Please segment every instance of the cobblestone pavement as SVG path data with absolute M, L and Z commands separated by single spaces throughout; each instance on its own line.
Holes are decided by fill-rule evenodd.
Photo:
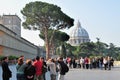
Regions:
M 93 69 L 92 70 L 88 69 L 89 70 L 83 69 L 70 69 L 69 71 L 65 76 L 65 80 L 120 80 L 120 68 L 116 67 L 117 68 L 112 68 L 112 70 L 107 70 Z M 16 80 L 16 69 L 14 64 L 13 66 L 9 66 L 12 71 L 12 78 L 9 80 Z M 49 72 L 47 72 L 46 77 L 47 79 L 45 80 L 50 80 Z M 0 66 L 0 80 L 2 80 L 2 71 Z

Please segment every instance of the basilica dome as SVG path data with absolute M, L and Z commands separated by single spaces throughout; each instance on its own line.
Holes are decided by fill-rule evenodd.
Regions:
M 82 43 L 89 42 L 90 41 L 88 33 L 84 28 L 82 28 L 80 23 L 79 20 L 72 30 L 69 35 L 70 35 L 69 43 L 73 46 L 78 46 Z

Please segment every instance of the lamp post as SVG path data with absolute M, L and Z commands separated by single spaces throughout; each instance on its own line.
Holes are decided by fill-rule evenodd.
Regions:
M 96 40 L 97 38 L 97 42 L 98 46 L 97 44 L 98 48 L 98 52 L 100 55 L 100 46 L 99 41 L 100 43 L 100 38 L 97 37 Z

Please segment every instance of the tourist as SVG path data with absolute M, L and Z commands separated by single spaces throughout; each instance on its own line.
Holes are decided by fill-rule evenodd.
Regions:
M 73 68 L 76 68 L 76 59 L 74 57 L 72 60 Z
M 108 70 L 111 70 L 111 57 L 108 56 Z
M 35 80 L 43 80 L 42 69 L 42 65 L 43 67 L 42 61 L 40 61 L 40 57 L 38 56 L 37 55 L 35 62 L 34 60 L 33 64 L 36 70 L 35 76 Z
M 99 60 L 99 67 L 102 71 L 103 67 L 103 58 L 102 56 Z
M 69 68 L 72 68 L 72 60 L 69 56 L 67 59 L 67 63 Z
M 49 59 L 47 62 L 47 64 L 49 68 L 51 80 L 56 80 L 56 73 L 57 75 L 56 70 L 56 65 L 54 61 L 54 59 Z
M 82 56 L 80 59 L 80 66 L 82 70 L 84 67 L 84 60 Z
M 104 69 L 107 70 L 108 61 L 107 58 L 108 57 L 104 57 L 103 59 Z
M 23 61 L 23 58 L 19 58 L 17 64 L 16 63 L 17 75 L 17 80 L 25 80 L 24 70 L 25 70 L 26 65 Z
M 41 56 L 40 61 L 42 61 L 43 64 L 42 69 L 43 80 L 46 80 L 46 76 L 45 75 L 47 71 L 47 65 L 44 59 L 44 57 L 42 57 Z
M 24 62 L 24 55 L 21 55 L 19 58 L 23 59 Z
M 65 80 L 64 77 L 67 71 L 68 73 L 69 69 L 68 67 L 64 62 L 62 57 L 59 57 L 58 60 L 58 70 L 59 68 L 58 76 L 58 80 Z
M 26 79 L 27 80 L 34 80 L 34 76 L 36 71 L 35 72 L 35 68 L 32 64 L 32 60 L 28 59 L 27 58 L 26 63 L 27 67 L 26 65 L 24 72 Z
M 79 58 L 75 60 L 77 61 L 75 61 L 77 65 L 77 69 L 78 68 L 82 67 L 80 65 L 80 59 Z
M 8 79 L 12 77 L 12 73 L 9 68 L 8 65 L 8 57 L 4 57 L 2 63 L 2 72 L 3 70 L 2 76 L 3 80 L 10 80 Z
M 88 57 L 85 57 L 85 66 L 87 70 L 89 67 L 88 61 L 89 63 Z
M 89 69 L 92 69 L 92 58 L 88 58 L 88 61 Z
M 114 67 L 114 60 L 111 56 L 111 67 Z

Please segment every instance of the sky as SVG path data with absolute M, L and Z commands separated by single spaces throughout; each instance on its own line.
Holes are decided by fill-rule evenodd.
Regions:
M 120 36 L 119 38 L 120 32 L 120 0 L 36 0 L 39 1 L 46 2 L 52 4 L 54 4 L 60 7 L 63 12 L 75 20 L 74 25 L 79 20 L 81 24 L 81 25 L 88 33 L 91 41 L 95 42 L 98 40 L 95 38 L 99 38 L 101 42 L 107 43 L 108 44 L 112 43 L 116 46 L 120 47 Z M 0 15 L 7 14 L 12 14 L 10 15 L 16 14 L 21 18 L 22 22 L 24 21 L 23 18 L 23 16 L 20 11 L 24 8 L 27 3 L 37 1 L 35 0 L 1 0 L 0 3 Z M 37 45 L 43 46 L 44 45 L 44 41 L 43 40 L 39 38 L 38 34 L 41 32 L 37 31 L 31 31 L 23 29 L 22 25 L 21 27 L 22 29 L 21 33 L 22 37 L 34 44 Z M 65 30 L 68 35 L 71 30 L 72 29 L 70 29 L 66 30 Z

